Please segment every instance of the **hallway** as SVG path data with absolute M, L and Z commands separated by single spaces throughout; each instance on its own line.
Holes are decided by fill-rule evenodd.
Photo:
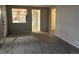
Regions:
M 0 49 L 0 54 L 54 54 L 54 53 L 56 54 L 59 53 L 57 54 L 64 53 L 62 54 L 67 53 L 71 53 L 69 54 L 74 53 L 72 54 L 77 53 L 79 53 L 79 50 L 69 44 L 64 41 L 60 39 L 55 36 L 53 35 L 55 34 L 45 33 L 29 33 L 25 34 L 21 34 L 17 35 L 19 34 L 14 34 L 8 35 L 6 39 L 5 38 L 5 43 L 4 44 Z M 54 36 L 51 36 L 52 35 Z

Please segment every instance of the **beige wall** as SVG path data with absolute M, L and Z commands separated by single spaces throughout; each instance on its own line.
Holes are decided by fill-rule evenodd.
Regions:
M 56 26 L 55 35 L 59 37 L 65 41 L 73 45 L 78 48 L 79 48 L 79 6 L 56 6 L 57 10 L 56 24 Z
M 41 31 L 44 32 L 49 32 L 49 19 L 50 21 L 49 16 L 49 8 L 41 8 L 41 23 L 40 21 Z

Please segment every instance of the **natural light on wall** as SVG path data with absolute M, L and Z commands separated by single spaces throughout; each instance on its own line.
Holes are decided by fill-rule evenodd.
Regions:
M 40 10 L 38 10 L 32 9 L 32 32 L 40 32 Z
M 51 13 L 51 32 L 54 32 L 55 31 L 55 27 L 56 15 L 56 8 L 52 8 Z
M 27 14 L 27 9 L 24 9 L 12 8 L 12 23 L 26 23 L 26 22 L 27 18 L 26 20 Z

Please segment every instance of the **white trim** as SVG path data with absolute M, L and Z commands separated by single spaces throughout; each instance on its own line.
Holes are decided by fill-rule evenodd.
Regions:
M 65 41 L 79 49 L 79 45 L 77 43 L 70 41 L 66 40 L 68 39 L 63 38 L 57 33 L 55 33 L 55 35 Z

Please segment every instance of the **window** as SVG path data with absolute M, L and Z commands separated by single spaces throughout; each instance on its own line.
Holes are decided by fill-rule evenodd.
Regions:
M 12 8 L 12 23 L 26 23 L 27 17 L 27 9 L 24 9 Z

